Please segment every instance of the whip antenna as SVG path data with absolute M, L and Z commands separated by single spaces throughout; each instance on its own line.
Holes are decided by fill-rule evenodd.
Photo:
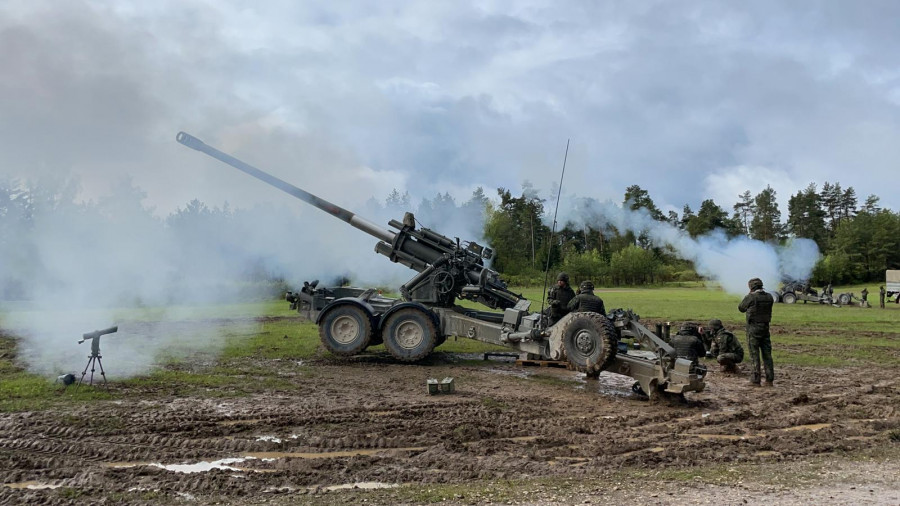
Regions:
M 566 165 L 570 139 L 567 139 L 567 142 L 558 190 L 554 215 L 551 231 L 548 241 L 548 252 L 545 267 L 545 273 L 542 300 L 541 303 L 541 314 L 543 314 L 547 293 L 549 269 L 549 265 L 551 257 L 552 246 L 552 242 L 557 222 L 558 210 Z

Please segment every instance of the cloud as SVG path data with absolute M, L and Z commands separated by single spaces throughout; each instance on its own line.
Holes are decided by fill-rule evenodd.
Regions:
M 900 37 L 887 20 L 899 10 L 893 2 L 874 2 L 863 11 L 840 2 L 820 2 L 812 9 L 773 2 L 730 4 L 700 1 L 684 7 L 667 4 L 514 2 L 401 4 L 357 2 L 343 4 L 271 2 L 257 6 L 226 2 L 99 3 L 9 2 L 0 15 L 0 39 L 8 50 L 0 58 L 4 72 L 0 80 L 0 174 L 25 177 L 43 173 L 73 172 L 80 176 L 86 198 L 99 195 L 112 175 L 130 173 L 162 214 L 199 195 L 212 204 L 262 202 L 262 192 L 239 197 L 225 184 L 197 171 L 203 163 L 184 155 L 171 140 L 181 128 L 215 143 L 238 130 L 260 130 L 241 148 L 267 169 L 309 167 L 316 171 L 365 167 L 417 195 L 431 195 L 447 188 L 518 186 L 525 178 L 546 189 L 556 178 L 562 144 L 572 138 L 571 182 L 593 198 L 619 198 L 626 186 L 636 183 L 649 190 L 661 207 L 697 206 L 707 195 L 699 195 L 684 182 L 705 181 L 739 167 L 767 167 L 774 181 L 797 182 L 796 188 L 776 188 L 783 198 L 811 182 L 838 181 L 863 195 L 881 193 L 883 205 L 897 209 L 900 203 L 877 182 L 895 172 L 900 124 L 895 51 Z M 370 187 L 361 179 L 344 185 L 355 197 Z M 268 156 L 297 145 L 291 160 Z M 726 209 L 734 203 L 734 191 L 716 201 Z M 871 176 L 857 181 L 849 176 L 859 170 Z

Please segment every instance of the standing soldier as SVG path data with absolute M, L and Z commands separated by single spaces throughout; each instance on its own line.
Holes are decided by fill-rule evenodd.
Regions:
M 829 282 L 825 287 L 823 290 L 823 294 L 828 296 L 829 299 L 832 299 L 833 292 L 833 288 L 831 283 Z
M 550 290 L 548 294 L 549 310 L 549 324 L 553 325 L 569 312 L 568 305 L 571 300 L 575 297 L 575 293 L 569 284 L 569 278 L 568 274 L 564 272 L 560 272 L 557 277 L 557 285 Z
M 722 322 L 718 319 L 714 319 L 709 321 L 709 327 L 713 337 L 712 346 L 710 352 L 711 355 L 716 358 L 721 367 L 721 372 L 734 373 L 738 372 L 737 364 L 742 363 L 744 356 L 744 351 L 738 339 L 730 332 L 724 329 Z
M 743 299 L 738 307 L 739 311 L 746 314 L 748 343 L 751 362 L 751 384 L 759 387 L 761 378 L 760 363 L 760 353 L 765 370 L 766 386 L 773 386 L 774 376 L 774 366 L 771 353 L 771 344 L 769 328 L 774 300 L 772 296 L 763 289 L 763 281 L 757 277 L 748 281 L 750 291 Z
M 880 286 L 879 289 L 879 302 L 880 308 L 884 309 L 885 307 L 885 294 L 886 294 L 884 286 Z
M 594 312 L 606 315 L 604 303 L 602 299 L 593 294 L 594 286 L 591 281 L 583 281 L 580 285 L 579 291 L 575 296 L 567 305 L 569 312 Z
M 864 287 L 861 292 L 861 306 L 864 307 L 870 307 L 868 301 L 867 302 L 868 292 L 867 287 Z

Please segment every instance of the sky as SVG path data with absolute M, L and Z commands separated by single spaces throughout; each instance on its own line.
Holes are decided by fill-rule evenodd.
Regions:
M 563 194 L 620 202 L 627 185 L 641 185 L 664 212 L 712 198 L 728 211 L 746 189 L 755 194 L 770 184 L 777 192 L 785 219 L 787 197 L 810 184 L 828 181 L 854 187 L 861 203 L 869 193 L 879 195 L 882 206 L 899 210 L 900 116 L 900 3 L 891 1 L 619 2 L 518 1 L 338 2 L 161 0 L 153 2 L 5 0 L 0 11 L 0 178 L 30 179 L 78 177 L 82 199 L 100 199 L 126 176 L 147 193 L 144 204 L 163 217 L 196 197 L 211 206 L 290 202 L 290 198 L 174 141 L 180 129 L 337 204 L 356 210 L 371 196 L 383 201 L 393 188 L 411 193 L 413 202 L 447 191 L 461 203 L 480 185 L 491 196 L 499 186 L 517 191 L 526 179 L 546 194 L 559 177 L 567 140 L 570 144 Z

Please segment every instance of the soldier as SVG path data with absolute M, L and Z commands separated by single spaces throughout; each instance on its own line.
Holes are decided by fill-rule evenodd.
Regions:
M 724 329 L 722 322 L 718 319 L 714 319 L 709 321 L 709 328 L 713 336 L 712 346 L 710 352 L 711 355 L 716 358 L 721 367 L 721 372 L 734 373 L 738 372 L 737 364 L 743 361 L 744 353 L 743 349 L 738 339 L 730 332 Z
M 575 297 L 575 293 L 569 284 L 569 278 L 568 274 L 564 272 L 560 272 L 557 277 L 557 285 L 550 290 L 548 294 L 548 302 L 550 307 L 548 308 L 549 324 L 553 325 L 569 312 L 568 305 L 571 300 Z
M 696 364 L 700 358 L 705 356 L 706 350 L 701 340 L 697 324 L 695 323 L 687 322 L 682 324 L 678 332 L 671 339 L 670 343 L 674 349 L 678 358 L 684 358 L 689 360 Z
M 880 286 L 879 289 L 879 302 L 880 308 L 884 309 L 885 307 L 885 296 L 886 292 L 884 286 Z
M 868 292 L 867 287 L 864 287 L 861 292 L 861 306 L 864 307 L 869 307 L 869 303 L 867 301 Z
M 602 299 L 593 294 L 594 286 L 592 282 L 586 280 L 581 283 L 579 290 L 573 299 L 569 302 L 567 307 L 570 312 L 594 312 L 606 315 L 604 303 Z
M 825 287 L 823 290 L 823 294 L 828 296 L 828 298 L 832 298 L 833 292 L 833 288 L 831 283 L 829 282 Z
M 774 300 L 772 296 L 763 289 L 763 281 L 757 277 L 748 281 L 750 291 L 743 299 L 738 307 L 739 311 L 746 314 L 748 343 L 751 362 L 751 384 L 759 387 L 761 378 L 760 369 L 760 353 L 765 370 L 766 386 L 773 386 L 774 376 L 774 366 L 771 353 L 771 344 L 769 328 Z

